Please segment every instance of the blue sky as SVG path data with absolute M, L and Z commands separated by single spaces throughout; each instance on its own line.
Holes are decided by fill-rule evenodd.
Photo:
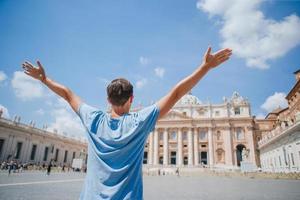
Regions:
M 232 59 L 220 67 L 209 72 L 191 92 L 205 103 L 208 99 L 213 103 L 221 103 L 223 96 L 230 97 L 235 90 L 243 96 L 248 98 L 252 107 L 252 114 L 263 116 L 276 105 L 286 105 L 283 99 L 295 83 L 293 72 L 300 68 L 300 19 L 300 1 L 242 1 L 232 0 L 223 2 L 218 0 L 182 1 L 177 0 L 127 1 L 106 1 L 98 0 L 76 1 L 60 1 L 56 0 L 46 1 L 31 0 L 23 1 L 1 0 L 0 8 L 0 104 L 6 108 L 11 118 L 16 114 L 22 116 L 22 121 L 27 123 L 33 118 L 40 128 L 45 122 L 49 127 L 76 134 L 78 120 L 65 104 L 38 83 L 26 78 L 21 73 L 15 72 L 21 70 L 20 64 L 26 60 L 34 62 L 38 59 L 42 62 L 49 77 L 69 87 L 88 103 L 106 110 L 106 82 L 118 77 L 125 77 L 135 85 L 135 104 L 149 105 L 151 101 L 156 101 L 170 90 L 173 85 L 190 73 L 201 63 L 202 57 L 208 45 L 212 46 L 214 51 L 226 45 L 234 50 Z

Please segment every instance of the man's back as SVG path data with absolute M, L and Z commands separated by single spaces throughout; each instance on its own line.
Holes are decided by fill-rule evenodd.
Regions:
M 142 168 L 142 159 L 144 150 L 144 146 L 149 133 L 152 131 L 159 115 L 159 108 L 155 105 L 150 106 L 137 112 L 126 114 L 116 119 L 110 117 L 110 115 L 88 105 L 82 104 L 79 109 L 78 113 L 87 132 L 89 145 L 88 148 L 88 155 L 87 174 L 83 190 L 79 199 L 143 199 Z

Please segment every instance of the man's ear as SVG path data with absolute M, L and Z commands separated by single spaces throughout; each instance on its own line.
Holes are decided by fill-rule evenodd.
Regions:
M 130 97 L 130 103 L 134 102 L 133 101 L 134 96 L 132 94 Z

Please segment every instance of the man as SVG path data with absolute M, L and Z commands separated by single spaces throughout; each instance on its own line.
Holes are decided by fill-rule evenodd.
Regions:
M 47 167 L 47 171 L 46 175 L 49 176 L 50 174 L 53 162 L 53 160 L 51 159 Z
M 138 200 L 143 199 L 142 168 L 142 162 L 145 143 L 149 133 L 153 130 L 157 120 L 167 114 L 179 99 L 193 88 L 208 71 L 228 60 L 232 53 L 230 49 L 223 49 L 212 55 L 210 46 L 204 56 L 202 64 L 190 75 L 181 81 L 165 96 L 154 104 L 139 111 L 135 112 L 129 112 L 133 101 L 133 88 L 129 81 L 121 78 L 113 80 L 107 87 L 107 97 L 108 101 L 111 105 L 111 113 L 106 113 L 90 106 L 82 102 L 80 98 L 76 95 L 68 88 L 54 81 L 47 77 L 41 63 L 37 61 L 38 68 L 27 62 L 23 63 L 24 72 L 30 76 L 41 81 L 54 92 L 66 100 L 72 108 L 79 116 L 86 130 L 88 141 L 88 154 L 87 173 L 83 189 L 79 199 L 89 200 L 100 199 L 131 199 Z

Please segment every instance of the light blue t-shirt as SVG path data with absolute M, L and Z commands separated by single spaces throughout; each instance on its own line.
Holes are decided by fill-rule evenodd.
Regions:
M 149 133 L 153 130 L 159 115 L 159 109 L 156 105 L 152 105 L 139 111 L 126 114 L 116 119 L 111 117 L 110 115 L 86 104 L 82 103 L 78 111 L 78 114 L 86 130 L 88 139 L 88 151 L 87 172 L 82 192 L 81 191 L 80 200 L 98 200 L 102 199 L 117 200 L 130 199 L 138 200 L 143 199 L 142 164 L 144 152 L 144 146 Z

